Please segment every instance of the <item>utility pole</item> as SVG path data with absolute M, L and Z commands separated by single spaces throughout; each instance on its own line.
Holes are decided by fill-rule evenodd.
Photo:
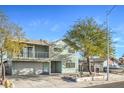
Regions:
M 109 65 L 110 53 L 110 49 L 109 45 L 110 47 L 109 40 L 110 36 L 109 25 L 109 15 L 110 15 L 112 11 L 116 6 L 115 5 L 108 11 L 107 11 L 106 15 L 106 19 L 107 33 L 107 79 L 106 79 L 108 82 L 109 78 Z

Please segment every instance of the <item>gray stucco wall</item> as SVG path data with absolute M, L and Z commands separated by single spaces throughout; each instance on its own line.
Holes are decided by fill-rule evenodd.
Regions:
M 43 63 L 39 62 L 12 62 L 13 66 L 12 64 L 12 74 L 15 75 L 36 75 L 44 73 L 43 72 Z M 46 69 L 45 69 L 46 72 L 50 70 Z

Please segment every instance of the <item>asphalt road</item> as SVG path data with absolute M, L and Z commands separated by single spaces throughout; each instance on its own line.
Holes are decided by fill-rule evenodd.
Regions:
M 87 87 L 88 88 L 124 88 L 124 81 L 120 82 L 105 84 L 99 85 Z

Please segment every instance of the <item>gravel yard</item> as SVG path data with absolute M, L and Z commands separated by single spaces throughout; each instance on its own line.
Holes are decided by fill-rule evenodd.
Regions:
M 31 77 L 27 76 L 17 76 L 19 77 L 15 76 L 15 77 L 10 76 L 6 77 L 8 79 L 13 81 L 15 88 L 81 88 L 91 86 L 103 84 L 115 82 L 122 81 L 124 81 L 124 74 L 110 74 L 110 80 L 108 81 L 102 80 L 98 81 L 94 80 L 96 81 L 88 81 L 76 82 L 62 79 L 63 76 L 61 75 L 50 75 L 52 76 L 48 75 L 32 76 L 33 77 L 29 76 Z M 0 85 L 0 87 L 4 87 L 2 86 Z

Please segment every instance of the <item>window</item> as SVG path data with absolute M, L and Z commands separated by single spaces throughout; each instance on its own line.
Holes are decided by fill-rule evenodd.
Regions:
M 27 47 L 27 57 L 33 57 L 33 52 L 32 54 L 33 47 Z
M 54 51 L 57 52 L 62 52 L 62 49 L 60 48 L 54 48 Z
M 68 52 L 71 53 L 75 53 L 75 51 L 71 49 L 68 49 Z
M 66 63 L 66 68 L 75 68 L 75 63 Z

